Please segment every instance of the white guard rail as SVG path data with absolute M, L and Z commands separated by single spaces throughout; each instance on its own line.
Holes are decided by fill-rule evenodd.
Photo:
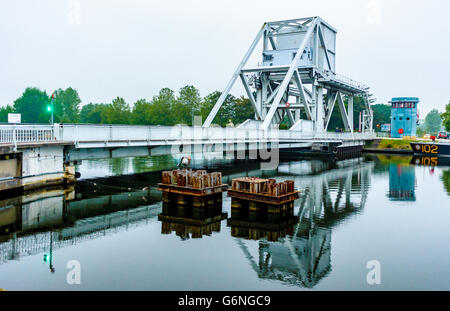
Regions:
M 0 124 L 0 143 L 14 143 L 37 142 L 46 142 L 55 140 L 53 133 L 53 125 L 12 125 Z
M 180 144 L 197 143 L 263 143 L 270 142 L 289 143 L 323 141 L 344 141 L 367 140 L 376 138 L 376 133 L 337 133 L 327 132 L 323 133 L 305 132 L 273 129 L 266 131 L 257 129 L 241 128 L 200 127 L 174 126 L 153 126 L 119 125 L 71 124 L 56 124 L 52 125 L 0 125 L 0 143 L 12 143 L 62 141 L 73 142 L 79 148 L 111 147 L 116 146 L 150 146 Z

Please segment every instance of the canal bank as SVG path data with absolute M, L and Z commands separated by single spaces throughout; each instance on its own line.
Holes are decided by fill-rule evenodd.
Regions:
M 394 139 L 381 138 L 379 139 L 375 139 L 372 141 L 367 141 L 363 149 L 363 153 L 371 153 L 392 154 L 403 154 L 410 155 L 414 153 L 411 147 L 410 143 L 418 140 Z

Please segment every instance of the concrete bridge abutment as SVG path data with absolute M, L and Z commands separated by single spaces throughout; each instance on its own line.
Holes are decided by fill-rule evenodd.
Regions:
M 65 143 L 44 143 L 35 144 L 31 143 L 29 144 L 22 144 L 15 146 L 4 146 L 0 147 L 0 194 L 6 195 L 8 193 L 22 193 L 36 189 L 74 183 L 76 180 L 74 162 L 64 162 L 64 153 Z

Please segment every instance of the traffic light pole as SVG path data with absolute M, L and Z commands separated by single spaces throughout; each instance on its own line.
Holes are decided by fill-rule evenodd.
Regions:
M 54 107 L 54 101 L 52 98 L 51 105 L 51 122 L 52 126 L 54 122 L 54 117 L 53 113 Z
M 54 92 L 51 96 L 51 108 L 50 106 L 51 112 L 51 118 L 50 122 L 53 126 L 54 120 L 54 105 L 55 95 Z

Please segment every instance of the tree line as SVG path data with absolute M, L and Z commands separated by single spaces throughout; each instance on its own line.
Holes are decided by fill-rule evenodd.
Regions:
M 70 87 L 64 90 L 59 89 L 50 94 L 35 87 L 26 88 L 22 95 L 14 101 L 13 105 L 8 105 L 0 108 L 0 122 L 7 122 L 7 113 L 22 113 L 22 123 L 48 123 L 51 115 L 51 97 L 54 93 L 53 109 L 54 123 L 61 123 L 121 124 L 146 125 L 172 125 L 181 124 L 192 125 L 193 116 L 201 116 L 203 121 L 206 118 L 222 92 L 215 91 L 202 98 L 198 90 L 194 86 L 188 85 L 181 88 L 177 94 L 169 88 L 163 88 L 151 100 L 139 99 L 131 106 L 123 97 L 117 97 L 110 103 L 91 103 L 81 106 L 81 100 L 76 90 Z M 235 125 L 253 117 L 254 113 L 249 99 L 242 96 L 238 97 L 229 94 L 214 121 L 221 126 L 225 126 L 231 123 Z
M 441 117 L 443 121 L 443 124 L 446 130 L 449 131 L 450 131 L 450 100 L 449 102 L 446 106 L 445 112 L 441 114 Z
M 81 99 L 76 89 L 70 87 L 64 90 L 58 89 L 50 94 L 35 87 L 28 87 L 18 99 L 11 105 L 0 107 L 0 122 L 7 122 L 7 113 L 22 113 L 22 123 L 48 123 L 50 119 L 52 94 L 54 94 L 53 105 L 54 123 L 124 124 L 141 125 L 172 125 L 181 124 L 192 125 L 193 116 L 201 116 L 202 120 L 206 119 L 210 111 L 221 95 L 221 91 L 215 91 L 202 98 L 198 89 L 191 85 L 185 85 L 177 93 L 169 88 L 163 88 L 151 100 L 140 99 L 131 105 L 121 97 L 117 97 L 110 103 L 91 103 L 81 106 Z M 254 117 L 254 111 L 249 99 L 243 96 L 237 97 L 229 94 L 214 120 L 214 123 L 223 126 L 240 124 L 246 120 Z M 380 132 L 382 124 L 390 123 L 391 106 L 384 104 L 371 105 L 374 115 L 374 129 Z M 425 120 L 425 126 L 434 132 L 437 126 L 441 127 L 441 121 L 437 122 L 437 115 L 444 120 L 444 125 L 450 131 L 450 102 L 446 108 L 446 112 L 441 114 L 436 110 L 430 112 Z M 354 97 L 354 106 L 353 122 L 356 131 L 359 123 L 359 115 L 365 108 L 363 99 L 359 97 Z M 331 116 L 328 128 L 331 132 L 338 128 L 344 128 L 339 110 L 336 106 Z M 286 116 L 279 128 L 289 128 L 289 122 Z M 302 110 L 302 119 L 306 117 Z M 344 105 L 347 106 L 347 98 Z

